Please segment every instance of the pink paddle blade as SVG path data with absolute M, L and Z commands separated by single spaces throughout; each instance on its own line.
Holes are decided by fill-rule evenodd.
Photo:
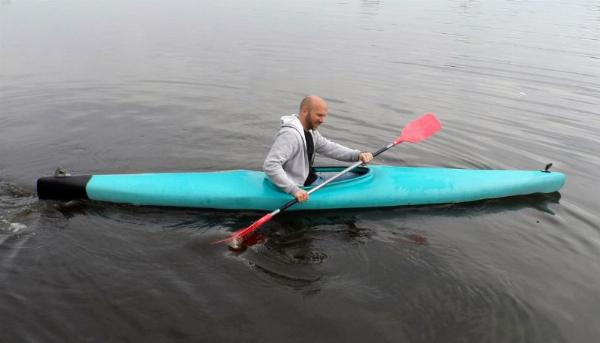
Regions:
M 435 133 L 441 129 L 441 124 L 433 113 L 428 113 L 420 117 L 407 124 L 403 130 L 401 136 L 394 141 L 394 145 L 403 142 L 417 143 L 427 138 Z

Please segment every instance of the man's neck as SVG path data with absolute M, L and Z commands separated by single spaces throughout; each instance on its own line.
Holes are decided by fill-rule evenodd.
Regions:
M 299 120 L 304 130 L 304 131 L 308 131 L 310 130 L 306 127 L 308 127 L 308 123 L 306 121 L 306 117 L 299 116 Z

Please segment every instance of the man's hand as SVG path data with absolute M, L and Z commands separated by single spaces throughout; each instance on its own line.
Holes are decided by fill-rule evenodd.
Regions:
M 363 152 L 359 154 L 359 160 L 366 164 L 372 160 L 373 158 L 373 156 L 371 152 Z
M 294 195 L 294 196 L 299 203 L 300 201 L 300 203 L 305 201 L 309 199 L 307 198 L 309 197 L 307 192 L 303 190 L 298 190 Z

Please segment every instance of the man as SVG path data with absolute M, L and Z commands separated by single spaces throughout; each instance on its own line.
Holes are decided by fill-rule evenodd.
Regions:
M 351 162 L 361 161 L 366 164 L 374 158 L 370 152 L 362 152 L 348 148 L 328 140 L 316 130 L 325 120 L 328 114 L 327 102 L 318 96 L 308 96 L 302 100 L 299 110 L 299 114 L 281 117 L 281 127 L 263 164 L 263 170 L 272 182 L 285 192 L 291 194 L 300 202 L 307 201 L 308 193 L 299 186 L 302 185 L 307 186 L 320 184 L 324 180 L 315 173 L 313 166 L 315 152 L 337 160 Z

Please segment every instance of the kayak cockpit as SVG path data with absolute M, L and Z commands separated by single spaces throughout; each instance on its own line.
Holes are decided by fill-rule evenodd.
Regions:
M 343 184 L 357 181 L 366 179 L 372 177 L 370 168 L 365 167 L 356 167 L 356 168 L 342 175 L 338 178 L 336 180 L 332 181 L 330 185 Z M 317 186 L 320 183 L 324 182 L 333 177 L 346 168 L 342 166 L 335 166 L 331 167 L 315 167 L 315 170 L 320 180 L 321 181 L 310 186 L 304 187 L 306 189 L 310 189 Z
M 359 166 L 328 184 L 327 189 L 336 186 L 348 185 L 350 184 L 365 181 L 371 179 L 373 176 L 372 170 L 367 167 Z M 340 172 L 347 168 L 347 166 L 324 166 L 320 167 L 315 167 L 316 172 L 323 182 L 333 177 Z M 281 192 L 277 186 L 265 175 L 264 178 L 264 184 L 267 188 L 274 189 Z M 319 182 L 310 186 L 306 186 L 300 187 L 306 190 L 309 190 L 319 185 Z

